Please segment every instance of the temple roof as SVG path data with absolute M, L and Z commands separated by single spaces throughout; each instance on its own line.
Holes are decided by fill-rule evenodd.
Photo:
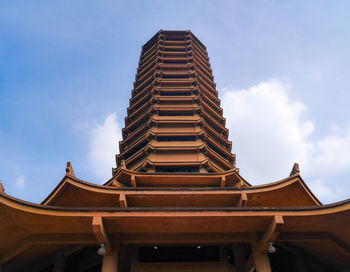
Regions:
M 284 223 L 281 229 L 281 233 L 276 242 L 298 247 L 313 255 L 330 266 L 338 269 L 350 266 L 350 233 L 348 229 L 350 222 L 350 199 L 344 201 L 322 206 L 294 207 L 167 207 L 58 207 L 29 203 L 9 196 L 4 193 L 0 193 L 0 216 L 2 223 L 0 227 L 0 256 L 2 262 L 6 263 L 10 260 L 9 266 L 29 254 L 33 259 L 43 257 L 53 250 L 74 245 L 98 244 L 91 225 L 94 217 L 101 217 L 109 234 L 118 236 L 121 241 L 129 243 L 154 244 L 188 243 L 219 244 L 225 244 L 240 241 L 249 241 L 249 232 L 263 232 L 266 227 L 275 216 L 283 216 Z M 107 189 L 111 192 L 118 189 Z
M 273 183 L 255 186 L 247 186 L 248 182 L 241 187 L 220 187 L 223 177 L 227 183 L 238 184 L 243 181 L 237 171 L 229 171 L 225 173 L 217 174 L 213 174 L 203 173 L 202 175 L 166 174 L 146 174 L 123 170 L 118 173 L 117 177 L 129 182 L 130 176 L 134 175 L 135 184 L 146 184 L 156 180 L 158 185 L 167 184 L 180 184 L 177 180 L 181 180 L 187 187 L 119 187 L 94 184 L 78 179 L 74 176 L 65 176 L 51 194 L 41 204 L 48 205 L 71 207 L 111 207 L 120 206 L 119 200 L 121 196 L 124 197 L 129 207 L 167 207 L 171 206 L 176 207 L 229 207 L 241 205 L 242 197 L 246 198 L 243 205 L 248 207 L 299 206 L 309 206 L 321 204 L 312 193 L 298 174 L 294 175 L 282 180 Z M 201 182 L 201 187 L 188 187 L 190 183 L 197 184 Z M 206 185 L 212 187 L 202 187 Z M 107 184 L 113 184 L 112 181 Z

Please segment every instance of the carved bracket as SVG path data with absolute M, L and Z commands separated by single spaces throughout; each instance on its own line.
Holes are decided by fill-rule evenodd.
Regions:
M 103 242 L 106 251 L 106 255 L 112 255 L 112 245 L 104 226 L 103 221 L 101 216 L 94 216 L 92 222 L 92 226 L 93 232 L 95 236 L 97 239 L 98 243 L 102 244 Z

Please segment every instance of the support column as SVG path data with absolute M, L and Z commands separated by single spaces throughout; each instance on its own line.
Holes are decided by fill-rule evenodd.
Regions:
M 59 253 L 56 259 L 56 261 L 52 270 L 52 272 L 64 272 L 65 270 L 67 255 L 66 257 L 63 253 Z
M 259 247 L 258 244 L 258 236 L 255 232 L 255 234 L 252 234 L 251 239 L 252 258 L 254 262 L 255 268 L 257 272 L 271 272 L 271 268 L 270 263 L 268 256 L 267 251 L 262 252 Z
M 118 257 L 120 256 L 112 254 L 114 255 L 107 255 L 103 257 L 102 269 L 101 272 L 117 272 L 118 270 Z
M 120 207 L 127 207 L 127 202 L 125 194 L 120 194 L 119 197 L 119 203 Z
M 242 192 L 240 195 L 237 206 L 240 207 L 246 207 L 247 205 L 247 200 L 248 202 L 247 195 L 245 192 Z
M 226 177 L 224 176 L 222 176 L 221 179 L 220 187 L 226 187 Z
M 266 228 L 263 234 L 260 239 L 258 233 L 251 233 L 251 248 L 252 252 L 245 266 L 244 271 L 251 271 L 255 266 L 256 272 L 271 272 L 270 262 L 267 254 L 268 252 L 269 243 L 275 241 L 281 231 L 281 228 L 284 223 L 282 215 L 275 215 L 272 219 L 270 223 Z
M 103 257 L 102 268 L 101 272 L 118 272 L 119 257 L 120 245 L 117 241 L 113 245 L 112 251 L 110 255 L 106 255 Z
M 130 182 L 132 187 L 136 187 L 137 185 L 136 184 L 136 180 L 135 175 L 131 175 L 131 179 Z

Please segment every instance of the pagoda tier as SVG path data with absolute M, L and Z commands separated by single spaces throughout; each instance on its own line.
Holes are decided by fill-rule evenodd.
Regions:
M 231 152 L 231 143 L 228 139 L 228 132 L 215 85 L 206 48 L 190 31 L 159 31 L 152 39 L 143 46 L 133 90 L 123 132 L 123 140 L 120 144 L 120 153 L 116 158 L 118 168 L 124 165 L 128 169 L 139 172 L 155 173 L 170 172 L 198 172 L 202 173 L 227 171 L 235 168 L 235 157 Z

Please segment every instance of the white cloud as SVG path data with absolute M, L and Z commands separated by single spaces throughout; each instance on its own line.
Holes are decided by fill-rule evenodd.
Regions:
M 314 124 L 308 121 L 301 121 L 301 115 L 306 109 L 305 105 L 298 101 L 290 101 L 288 94 L 290 87 L 288 83 L 280 80 L 273 80 L 269 82 L 263 82 L 248 89 L 230 91 L 226 89 L 222 99 L 224 113 L 227 118 L 227 125 L 230 130 L 230 137 L 233 142 L 233 152 L 237 152 L 238 156 L 238 164 L 243 172 L 251 179 L 259 183 L 266 182 L 266 179 L 277 179 L 284 176 L 291 169 L 292 165 L 295 161 L 302 163 L 306 161 L 312 145 L 307 139 L 309 135 L 313 132 Z M 274 173 L 273 177 L 270 173 Z
M 315 190 L 316 195 L 325 200 L 334 199 L 344 194 L 344 187 L 341 180 L 337 179 L 336 175 L 350 170 L 350 128 L 344 129 L 333 127 L 327 136 L 316 141 L 311 139 L 314 129 L 313 121 L 303 119 L 303 113 L 308 109 L 301 101 L 294 101 L 289 97 L 290 85 L 285 79 L 275 79 L 270 81 L 261 83 L 248 89 L 236 90 L 224 89 L 222 100 L 225 115 L 227 119 L 227 126 L 230 130 L 230 137 L 233 142 L 233 152 L 237 154 L 237 164 L 243 176 L 254 185 L 274 181 L 286 177 L 291 169 L 294 162 L 300 162 L 303 177 L 309 179 L 305 181 Z M 326 175 L 327 180 L 323 180 Z
M 25 177 L 24 175 L 20 175 L 16 180 L 16 184 L 15 182 L 17 189 L 19 189 L 20 190 L 24 188 L 25 186 Z
M 318 171 L 325 174 L 337 173 L 342 172 L 350 168 L 350 124 L 346 129 L 342 130 L 338 128 L 336 131 L 333 127 L 333 132 L 322 139 L 318 140 L 316 144 L 316 150 L 314 167 L 313 171 Z
M 113 114 L 108 115 L 103 124 L 98 124 L 93 127 L 90 131 L 90 140 L 89 161 L 93 171 L 96 177 L 100 179 L 102 183 L 108 180 L 112 175 L 112 167 L 115 167 L 115 155 L 119 153 L 119 142 L 121 139 L 121 129 L 116 119 L 116 113 L 111 113 Z
M 326 183 L 322 180 L 315 180 L 308 184 L 309 186 L 309 187 L 316 196 L 320 198 L 326 198 L 326 200 L 331 193 L 331 189 L 324 184 Z

